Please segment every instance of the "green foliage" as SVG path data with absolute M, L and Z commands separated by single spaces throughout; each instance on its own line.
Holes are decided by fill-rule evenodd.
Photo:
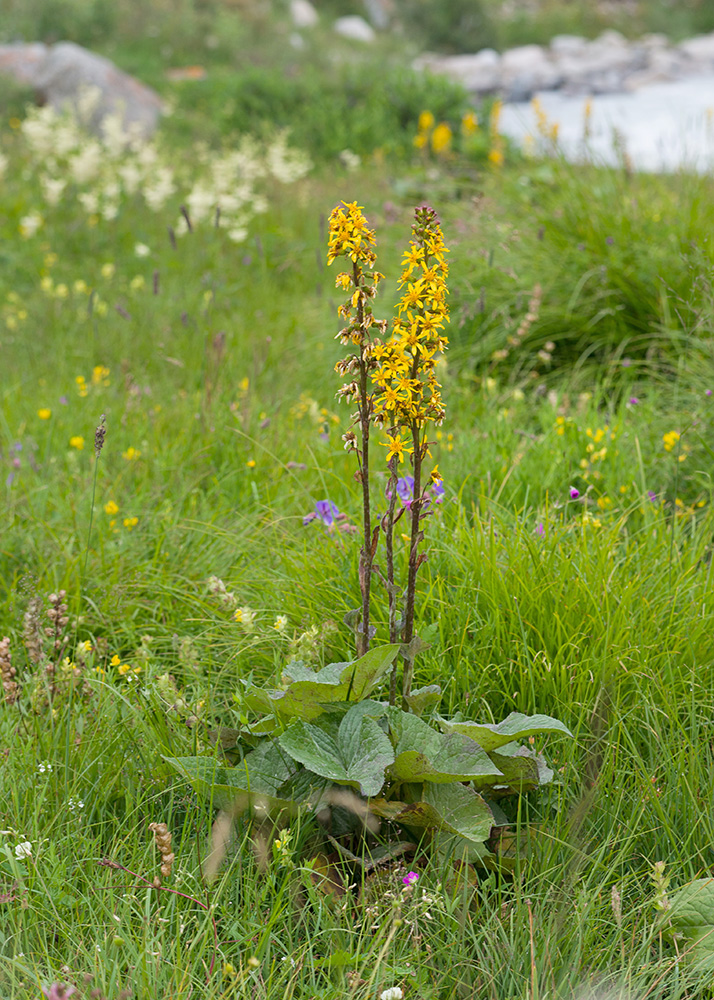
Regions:
M 398 9 L 399 18 L 408 32 L 426 49 L 465 53 L 497 45 L 497 35 L 483 0 L 449 0 L 448 5 L 438 0 L 401 0 Z
M 263 67 L 217 70 L 199 86 L 189 81 L 174 87 L 181 111 L 166 122 L 168 134 L 179 137 L 200 132 L 213 141 L 223 134 L 272 131 L 277 127 L 290 129 L 292 143 L 308 151 L 316 161 L 333 160 L 346 148 L 363 157 L 378 151 L 403 157 L 411 154 L 419 114 L 428 106 L 439 119 L 459 120 L 469 105 L 463 89 L 443 78 L 409 70 L 389 60 L 366 56 L 357 63 L 326 64 L 317 55 L 314 62 L 295 58 L 291 66 L 275 73 Z
M 481 791 L 494 798 L 525 793 L 551 781 L 554 774 L 533 749 L 515 742 L 544 733 L 571 734 L 565 725 L 546 716 L 528 717 L 515 713 L 498 725 L 439 720 L 444 735 L 417 716 L 367 697 L 399 652 L 399 646 L 376 647 L 353 663 L 326 665 L 314 679 L 293 679 L 312 672 L 288 666 L 288 686 L 283 692 L 249 690 L 244 701 L 252 707 L 272 707 L 274 714 L 257 723 L 270 733 L 231 770 L 208 757 L 166 758 L 192 785 L 199 794 L 233 812 L 259 807 L 262 813 L 308 805 L 315 810 L 330 801 L 339 785 L 354 789 L 367 799 L 366 809 L 419 835 L 441 832 L 452 834 L 449 850 L 459 852 L 460 847 L 476 848 L 478 860 L 494 865 L 501 860 L 486 846 L 499 822 Z M 236 744 L 246 735 L 253 745 L 255 728 L 235 732 Z

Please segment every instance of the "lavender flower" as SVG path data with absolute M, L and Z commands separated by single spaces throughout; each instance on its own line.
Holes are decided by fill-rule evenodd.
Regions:
M 656 502 L 657 498 L 657 494 L 654 491 L 650 490 L 647 493 L 648 499 L 652 502 Z
M 336 505 L 331 501 L 327 499 L 316 502 L 315 511 L 308 514 L 303 518 L 303 525 L 306 525 L 315 520 L 320 520 L 327 528 L 331 528 L 340 513 Z
M 413 499 L 414 477 L 409 474 L 398 479 L 396 487 L 397 495 L 405 508 L 409 509 Z
M 539 522 L 535 529 L 535 534 L 539 537 L 544 537 L 545 531 L 543 523 Z
M 575 487 L 570 487 L 569 495 L 572 500 L 577 500 L 580 495 L 580 491 Z
M 629 406 L 634 406 L 639 405 L 639 401 L 640 402 L 638 398 L 634 396 L 632 396 L 628 401 Z
M 402 881 L 405 885 L 410 886 L 414 884 L 419 878 L 419 874 L 410 870 L 402 879 Z

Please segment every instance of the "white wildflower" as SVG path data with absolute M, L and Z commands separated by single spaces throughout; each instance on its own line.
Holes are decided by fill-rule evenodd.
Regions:
M 273 624 L 274 629 L 280 633 L 284 633 L 286 629 L 288 624 L 288 620 L 287 616 L 283 615 L 278 615 L 275 620 L 274 625 Z
M 241 624 L 246 631 L 251 631 L 254 627 L 256 619 L 256 612 L 247 606 L 239 607 L 234 613 L 234 619 Z
M 391 987 L 383 991 L 380 995 L 380 1000 L 402 1000 L 403 996 L 403 992 L 400 987 L 394 986 L 396 987 Z
M 137 257 L 144 258 L 150 255 L 152 250 L 148 247 L 145 243 L 137 242 L 134 248 L 134 252 Z
M 21 218 L 19 225 L 19 230 L 22 236 L 26 238 L 31 238 L 40 229 L 43 224 L 43 218 L 39 213 L 33 212 Z
M 42 761 L 37 765 L 37 769 L 40 774 L 48 773 L 52 773 L 53 769 L 52 764 L 48 761 Z
M 15 848 L 15 855 L 18 860 L 22 860 L 26 858 L 30 858 L 32 855 L 32 845 L 30 841 L 25 841 L 18 844 Z

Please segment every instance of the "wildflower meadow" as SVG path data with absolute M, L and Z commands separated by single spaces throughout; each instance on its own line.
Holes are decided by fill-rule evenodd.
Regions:
M 379 67 L 400 110 L 398 127 L 372 91 L 353 102 L 352 72 L 368 85 L 377 56 L 336 41 L 330 59 L 295 45 L 294 81 L 315 96 L 290 118 L 262 21 L 236 37 L 270 113 L 237 130 L 228 104 L 231 63 L 221 40 L 200 45 L 207 79 L 164 84 L 168 114 L 151 140 L 110 119 L 93 131 L 91 90 L 73 116 L 0 93 L 0 935 L 0 1000 L 233 1000 L 537 1000 L 594 997 L 651 1000 L 710 998 L 714 990 L 713 632 L 714 318 L 711 178 L 694 174 L 637 174 L 629 165 L 569 164 L 559 155 L 557 124 L 540 115 L 531 147 L 518 151 L 500 132 L 500 101 L 474 106 L 460 88 L 426 77 L 413 91 L 391 51 Z M 154 78 L 184 52 L 179 20 L 126 66 Z M 93 39 L 118 58 L 129 50 L 127 25 Z M 345 103 L 328 143 L 318 139 L 343 92 Z

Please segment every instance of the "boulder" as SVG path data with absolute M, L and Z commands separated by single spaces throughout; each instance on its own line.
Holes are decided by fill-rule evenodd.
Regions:
M 509 101 L 524 101 L 529 99 L 538 91 L 556 89 L 563 82 L 563 74 L 541 45 L 525 45 L 505 51 L 501 60 L 501 83 L 505 93 L 505 99 Z
M 338 18 L 334 23 L 334 31 L 341 36 L 351 40 L 368 43 L 374 41 L 376 35 L 374 30 L 371 26 L 365 19 L 358 15 L 349 15 Z
M 562 34 L 554 36 L 551 40 L 550 45 L 551 54 L 559 55 L 576 55 L 584 50 L 588 44 L 585 37 L 568 34 Z
M 484 49 L 474 55 L 434 56 L 423 56 L 414 62 L 414 68 L 444 75 L 461 84 L 470 93 L 474 95 L 490 94 L 499 89 L 501 84 L 501 58 L 498 53 L 491 49 Z
M 691 71 L 693 69 L 710 69 L 714 67 L 714 33 L 708 35 L 698 36 L 683 42 L 678 46 L 678 50 L 689 64 L 687 68 Z
M 638 44 L 631 44 L 617 31 L 606 31 L 597 39 L 587 44 L 581 52 L 576 55 L 566 54 L 556 57 L 556 63 L 564 81 L 564 89 L 567 93 L 576 94 L 582 93 L 597 94 L 621 91 L 624 87 L 624 81 L 634 73 L 646 68 L 648 55 L 644 47 Z
M 290 0 L 290 13 L 293 25 L 299 29 L 309 29 L 315 27 L 319 22 L 319 16 L 315 8 L 309 0 Z
M 82 96 L 92 92 L 96 95 L 90 119 L 85 123 L 97 131 L 101 129 L 101 123 L 109 115 L 120 114 L 125 130 L 129 129 L 145 138 L 150 137 L 157 127 L 162 110 L 162 103 L 158 94 L 132 77 L 118 69 L 112 62 L 73 43 L 64 42 L 55 44 L 39 67 L 33 82 L 40 100 L 58 110 L 68 107 L 76 111 Z
M 390 23 L 392 12 L 392 6 L 389 0 L 363 0 L 363 4 L 367 18 L 373 27 L 379 30 L 384 30 L 388 28 Z
M 34 86 L 41 66 L 45 60 L 49 51 L 46 45 L 39 43 L 28 44 L 20 43 L 0 45 L 0 74 L 11 77 L 19 83 Z

